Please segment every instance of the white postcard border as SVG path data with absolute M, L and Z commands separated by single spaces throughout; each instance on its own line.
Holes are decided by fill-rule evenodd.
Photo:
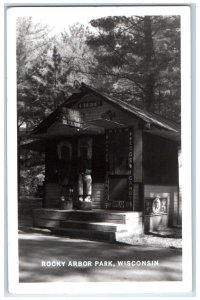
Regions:
M 7 129 L 8 133 L 7 137 L 8 141 L 7 147 L 8 155 L 8 247 L 8 256 L 9 264 L 8 268 L 9 276 L 9 289 L 10 293 L 19 294 L 56 294 L 62 294 L 64 293 L 73 295 L 82 294 L 125 294 L 150 293 L 161 293 L 190 292 L 192 289 L 192 251 L 191 247 L 192 243 L 191 212 L 191 141 L 191 60 L 190 7 L 173 7 L 142 7 L 142 14 L 146 14 L 146 12 L 153 14 L 180 14 L 182 19 L 181 26 L 181 33 L 182 37 L 181 46 L 182 88 L 181 86 L 182 100 L 182 140 L 183 162 L 183 175 L 182 179 L 183 187 L 183 282 L 151 282 L 109 283 L 110 282 L 97 283 L 19 283 L 18 260 L 18 242 L 17 229 L 18 227 L 17 214 L 17 136 L 16 128 L 17 122 L 16 89 L 16 59 L 15 52 L 16 48 L 15 37 L 15 19 L 10 8 L 8 11 L 7 36 L 7 96 Z M 140 6 L 134 9 L 134 14 L 139 14 Z M 20 10 L 19 7 L 14 10 Z

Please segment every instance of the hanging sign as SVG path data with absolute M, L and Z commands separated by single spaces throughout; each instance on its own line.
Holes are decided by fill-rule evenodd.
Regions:
M 81 109 L 84 108 L 95 108 L 99 106 L 102 106 L 102 100 L 89 100 L 91 101 L 86 101 L 78 103 L 77 107 Z
M 62 118 L 62 123 L 63 125 L 67 125 L 78 128 L 82 128 L 84 120 L 83 119 L 83 115 L 80 111 L 72 109 L 64 108 L 62 110 L 63 113 Z

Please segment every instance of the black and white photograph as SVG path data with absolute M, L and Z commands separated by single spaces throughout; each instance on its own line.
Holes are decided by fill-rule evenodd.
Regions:
M 26 284 L 49 283 L 52 289 L 56 283 L 70 284 L 115 283 L 112 292 L 118 291 L 118 284 L 131 283 L 135 291 L 143 292 L 142 283 L 146 286 L 158 284 L 167 284 L 166 290 L 170 291 L 170 284 L 183 287 L 185 271 L 189 277 L 188 287 L 191 283 L 191 253 L 187 249 L 191 244 L 190 221 L 190 181 L 186 187 L 190 170 L 185 167 L 186 151 L 182 149 L 186 143 L 183 131 L 191 115 L 182 118 L 190 104 L 190 83 L 184 82 L 189 60 L 183 45 L 185 29 L 189 28 L 189 10 L 178 7 L 167 7 L 101 6 L 71 7 L 12 7 L 8 19 L 8 29 L 13 31 L 12 45 L 15 52 L 15 64 L 10 67 L 16 85 L 8 86 L 15 95 L 15 115 L 16 155 L 15 160 L 16 172 L 13 187 L 16 197 L 11 197 L 9 206 L 10 216 L 15 215 L 16 220 L 11 227 L 17 238 L 16 282 L 20 285 Z M 187 256 L 187 267 L 184 266 L 183 250 Z M 184 92 L 183 85 L 188 88 L 188 96 Z M 78 292 L 75 284 L 73 293 Z M 16 214 L 11 207 L 17 208 Z

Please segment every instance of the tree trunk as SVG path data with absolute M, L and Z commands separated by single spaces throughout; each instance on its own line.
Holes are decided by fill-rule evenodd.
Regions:
M 145 109 L 149 111 L 153 111 L 154 101 L 154 96 L 155 78 L 153 70 L 154 56 L 154 47 L 152 35 L 151 18 L 150 16 L 145 16 L 144 19 L 144 37 L 145 35 L 144 42 L 144 52 L 145 72 Z

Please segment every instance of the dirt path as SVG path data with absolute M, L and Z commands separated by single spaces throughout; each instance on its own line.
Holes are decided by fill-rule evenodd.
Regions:
M 52 236 L 47 231 L 35 230 L 20 230 L 19 235 L 19 249 L 20 263 L 19 267 L 20 273 L 20 282 L 78 282 L 76 281 L 89 282 L 124 281 L 179 281 L 182 277 L 182 253 L 181 249 L 177 249 L 139 246 L 116 244 L 64 238 Z

